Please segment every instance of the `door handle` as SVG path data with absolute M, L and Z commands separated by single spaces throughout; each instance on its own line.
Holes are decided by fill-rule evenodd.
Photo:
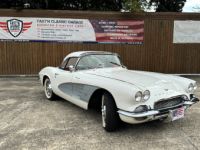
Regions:
M 80 79 L 80 78 L 75 76 L 74 78 L 76 79 Z
M 56 73 L 55 73 L 55 79 L 56 77 L 57 76 L 60 74 Z

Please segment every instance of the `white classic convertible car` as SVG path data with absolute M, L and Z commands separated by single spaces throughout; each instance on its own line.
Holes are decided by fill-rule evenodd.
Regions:
M 47 99 L 53 99 L 57 95 L 85 109 L 93 106 L 101 108 L 102 116 L 102 124 L 106 131 L 113 131 L 117 129 L 121 121 L 133 124 L 146 122 L 153 120 L 162 120 L 173 121 L 184 117 L 185 111 L 190 106 L 199 101 L 199 99 L 195 97 L 194 92 L 197 88 L 197 85 L 195 81 L 181 77 L 171 75 L 149 72 L 128 70 L 125 66 L 123 66 L 119 56 L 117 54 L 109 52 L 91 51 L 81 51 L 72 53 L 66 56 L 59 67 L 46 67 L 40 71 L 39 76 L 42 84 L 44 88 Z

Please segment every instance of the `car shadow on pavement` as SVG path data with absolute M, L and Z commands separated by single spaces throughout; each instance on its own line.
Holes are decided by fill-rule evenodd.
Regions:
M 58 97 L 57 97 L 55 101 L 50 101 L 50 103 L 55 103 L 58 105 L 63 105 L 61 106 L 66 108 L 64 109 L 63 110 L 63 114 L 65 114 L 65 110 L 67 110 L 71 109 L 71 112 L 76 114 L 76 117 L 79 118 L 83 118 L 85 119 L 80 121 L 86 121 L 91 122 L 94 124 L 92 125 L 102 129 L 103 131 L 101 120 L 101 114 L 100 110 L 91 109 L 87 110 L 85 110 L 73 104 L 62 98 Z M 138 131 L 136 132 L 140 131 L 140 132 L 144 131 L 144 129 L 148 132 L 147 130 L 151 131 L 154 130 L 162 130 L 163 127 L 164 129 L 167 123 L 163 123 L 162 121 L 156 120 L 155 121 L 145 122 L 147 123 L 135 124 L 130 124 L 122 122 L 121 123 L 119 129 L 116 131 L 114 132 L 126 132 L 132 130 L 131 132 Z M 90 126 L 89 123 L 88 125 Z

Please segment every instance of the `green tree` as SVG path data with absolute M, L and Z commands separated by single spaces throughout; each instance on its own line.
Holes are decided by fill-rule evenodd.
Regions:
M 133 12 L 139 12 L 144 11 L 144 7 L 142 7 L 142 1 L 138 0 L 123 0 L 122 2 L 123 10 Z
M 24 9 L 22 8 L 31 9 L 52 9 L 63 10 L 61 9 L 70 10 L 88 10 L 109 11 L 118 11 L 122 10 L 132 12 L 138 12 L 145 11 L 151 8 L 152 5 L 156 6 L 156 11 L 159 12 L 167 11 L 174 12 L 181 12 L 186 0 L 1 0 L 0 7 L 1 8 L 11 8 Z
M 123 9 L 127 11 L 134 12 L 147 11 L 149 8 L 149 10 L 154 6 L 156 10 L 156 12 L 182 12 L 182 8 L 184 7 L 186 0 L 123 0 Z

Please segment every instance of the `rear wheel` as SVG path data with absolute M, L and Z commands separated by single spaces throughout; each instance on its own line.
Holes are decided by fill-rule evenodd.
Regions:
M 47 99 L 52 100 L 54 100 L 55 96 L 55 95 L 52 89 L 51 82 L 49 78 L 46 78 L 44 84 L 45 95 Z
M 110 94 L 106 92 L 106 93 L 103 94 L 102 99 L 101 107 L 102 117 L 102 125 L 105 130 L 109 132 L 114 131 L 118 129 L 120 124 L 120 120 L 119 116 L 117 112 L 117 108 L 115 102 L 113 98 Z

